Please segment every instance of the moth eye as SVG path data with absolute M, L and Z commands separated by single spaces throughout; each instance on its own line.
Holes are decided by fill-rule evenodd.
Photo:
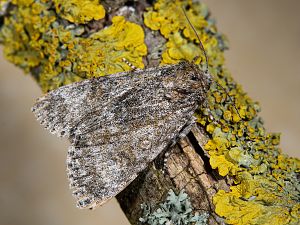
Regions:
M 198 77 L 196 75 L 192 75 L 191 78 L 191 80 L 195 80 L 194 81 L 198 80 Z

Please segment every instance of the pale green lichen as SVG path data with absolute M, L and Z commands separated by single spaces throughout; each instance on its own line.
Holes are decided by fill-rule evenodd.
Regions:
M 166 39 L 165 51 L 163 52 L 161 64 L 175 63 L 181 60 L 192 60 L 195 56 L 200 56 L 200 60 L 195 61 L 203 66 L 205 62 L 196 38 L 182 12 L 183 7 L 186 11 L 188 16 L 200 37 L 209 57 L 210 72 L 214 77 L 216 82 L 212 83 L 208 96 L 208 107 L 204 107 L 198 110 L 197 114 L 198 122 L 205 127 L 211 138 L 204 148 L 210 154 L 210 163 L 213 169 L 217 169 L 220 175 L 224 176 L 228 175 L 234 178 L 234 183 L 230 192 L 220 191 L 216 194 L 213 200 L 216 207 L 216 213 L 225 218 L 227 223 L 240 225 L 249 224 L 300 224 L 299 210 L 300 206 L 300 188 L 299 181 L 300 163 L 299 159 L 288 157 L 282 154 L 278 146 L 280 141 L 278 134 L 270 134 L 266 132 L 261 119 L 257 114 L 260 110 L 259 105 L 251 100 L 234 80 L 224 66 L 224 59 L 223 52 L 226 47 L 224 37 L 218 33 L 213 21 L 209 18 L 207 9 L 203 4 L 194 2 L 190 0 L 159 0 L 145 14 L 145 24 L 153 30 L 158 30 Z M 213 116 L 215 121 L 211 121 L 209 114 Z M 226 92 L 219 86 L 221 85 L 225 88 Z
M 143 211 L 143 218 L 138 219 L 144 224 L 153 225 L 169 225 L 173 224 L 180 225 L 206 225 L 208 221 L 209 214 L 205 212 L 201 213 L 201 214 L 197 212 L 193 214 L 193 208 L 191 204 L 190 200 L 187 194 L 182 190 L 178 195 L 172 190 L 170 190 L 166 199 L 165 202 L 159 204 L 158 208 L 151 212 L 151 208 L 146 204 L 142 204 L 141 207 Z

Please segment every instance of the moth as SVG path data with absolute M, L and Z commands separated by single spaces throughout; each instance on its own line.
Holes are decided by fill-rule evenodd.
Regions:
M 32 110 L 40 123 L 52 133 L 62 137 L 67 137 L 71 143 L 67 156 L 67 169 L 69 181 L 79 208 L 93 208 L 104 203 L 119 193 L 137 177 L 140 172 L 144 170 L 151 161 L 189 131 L 194 121 L 193 114 L 198 107 L 206 103 L 206 95 L 211 83 L 211 75 L 192 63 L 184 61 L 179 64 L 120 73 L 86 80 L 61 87 L 38 99 Z

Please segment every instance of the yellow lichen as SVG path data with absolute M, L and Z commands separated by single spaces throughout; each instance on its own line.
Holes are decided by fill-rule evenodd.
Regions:
M 12 0 L 12 3 L 18 5 L 28 6 L 32 4 L 34 1 L 35 0 Z
M 248 200 L 241 198 L 240 193 L 236 189 L 238 188 L 232 188 L 231 192 L 227 193 L 222 190 L 217 193 L 214 198 L 214 203 L 216 207 L 215 211 L 220 215 L 226 217 L 226 223 L 231 224 L 263 225 L 276 224 L 294 224 L 290 223 L 292 219 L 289 211 L 289 207 L 283 207 L 274 205 L 268 206 L 260 203 L 260 202 L 253 199 Z
M 104 7 L 100 4 L 99 5 L 99 0 L 53 0 L 53 1 L 55 5 L 56 12 L 63 18 L 67 20 L 72 23 L 78 23 L 83 24 L 88 22 L 92 20 L 97 20 L 101 19 L 105 17 L 105 11 Z
M 213 200 L 216 207 L 216 213 L 225 218 L 227 223 L 239 225 L 250 224 L 300 224 L 299 210 L 300 206 L 299 201 L 300 186 L 298 180 L 300 168 L 300 161 L 283 155 L 278 147 L 280 140 L 279 134 L 268 134 L 265 130 L 263 123 L 257 114 L 260 110 L 259 105 L 251 100 L 234 80 L 224 66 L 223 50 L 226 49 L 224 36 L 218 33 L 216 28 L 210 18 L 204 5 L 190 0 L 159 0 L 144 15 L 144 23 L 151 29 L 159 32 L 167 41 L 163 49 L 165 49 L 162 55 L 161 64 L 169 64 L 176 63 L 182 60 L 192 60 L 196 57 L 201 57 L 195 62 L 203 65 L 205 63 L 203 54 L 199 46 L 195 35 L 182 12 L 183 7 L 186 11 L 188 16 L 200 37 L 209 58 L 210 71 L 216 80 L 211 85 L 207 98 L 208 107 L 203 107 L 197 111 L 197 122 L 202 125 L 211 136 L 205 147 L 210 156 L 210 163 L 213 169 L 217 169 L 220 175 L 224 176 L 228 175 L 234 178 L 235 184 L 231 187 L 231 191 L 227 193 L 221 190 L 214 196 Z M 212 115 L 214 120 L 209 119 Z
M 27 72 L 33 72 L 35 77 L 45 93 L 60 86 L 87 78 L 101 76 L 131 69 L 121 58 L 125 58 L 134 65 L 139 68 L 144 68 L 142 57 L 147 54 L 147 49 L 144 43 L 144 34 L 143 30 L 139 25 L 126 21 L 124 17 L 117 16 L 112 19 L 112 25 L 102 30 L 96 32 L 85 38 L 80 36 L 84 31 L 84 27 L 76 26 L 72 27 L 63 25 L 60 21 L 60 16 L 51 7 L 48 1 L 45 3 L 38 1 L 28 4 L 23 3 L 15 6 L 10 12 L 10 16 L 5 17 L 4 24 L 1 28 L 0 35 L 0 39 L 4 46 L 4 53 L 7 59 L 22 68 Z
M 67 79 L 62 84 L 66 84 L 73 81 L 67 78 L 74 77 L 85 78 L 97 77 L 124 71 L 127 71 L 131 69 L 127 64 L 123 62 L 122 58 L 125 58 L 134 65 L 139 68 L 145 67 L 142 60 L 142 56 L 146 55 L 147 51 L 146 45 L 144 43 L 144 33 L 142 29 L 139 25 L 127 21 L 123 18 L 125 17 L 117 16 L 112 19 L 112 26 L 95 33 L 88 38 L 70 38 L 66 40 L 67 50 L 65 58 L 60 60 L 60 67 L 50 65 L 46 67 L 41 76 L 41 83 L 46 85 L 50 83 L 50 89 L 54 89 L 61 85 L 58 79 L 60 79 L 59 74 L 63 74 Z
M 295 217 L 292 213 L 298 213 L 297 204 L 291 200 L 284 202 L 277 184 L 259 176 L 253 176 L 244 172 L 247 176 L 237 176 L 240 180 L 238 185 L 230 187 L 231 191 L 227 193 L 221 189 L 214 197 L 213 200 L 216 207 L 216 212 L 220 215 L 225 217 L 227 223 L 232 224 L 294 224 L 290 221 L 296 222 Z
M 238 167 L 238 166 L 233 163 L 232 163 L 226 159 L 224 155 L 218 155 L 220 156 L 215 155 L 211 155 L 210 160 L 210 164 L 214 170 L 215 169 L 218 168 L 219 173 L 221 176 L 225 176 L 229 174 L 230 171 L 230 174 L 234 175 L 237 173 Z
M 224 59 L 222 54 L 214 54 L 220 50 L 218 44 L 220 44 L 217 36 L 209 32 L 208 31 L 216 31 L 214 25 L 209 24 L 205 18 L 207 11 L 205 4 L 200 4 L 196 2 L 179 0 L 173 1 L 160 0 L 155 3 L 154 10 L 150 10 L 144 14 L 144 24 L 153 30 L 159 30 L 162 35 L 167 39 L 166 49 L 162 54 L 161 64 L 172 64 L 177 63 L 182 60 L 188 60 L 190 61 L 197 57 L 196 63 L 205 62 L 204 56 L 199 46 L 199 42 L 195 34 L 185 18 L 182 8 L 186 9 L 186 14 L 194 25 L 201 38 L 204 46 L 209 54 L 210 54 L 213 61 L 210 62 L 222 64 Z M 203 29 L 207 28 L 207 32 Z

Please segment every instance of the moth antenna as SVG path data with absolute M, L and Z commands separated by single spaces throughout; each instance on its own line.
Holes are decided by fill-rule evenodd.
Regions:
M 208 67 L 209 69 L 208 61 L 208 57 L 202 42 L 195 28 L 189 19 L 184 8 L 182 7 L 183 12 L 188 22 L 195 34 L 199 42 L 200 47 L 204 54 L 206 62 L 206 71 L 204 72 L 208 73 Z M 240 118 L 241 119 L 242 119 L 236 106 L 233 100 L 225 88 L 217 82 L 215 80 L 215 82 L 226 94 L 230 100 L 232 102 L 237 113 Z
M 122 58 L 122 61 L 126 63 L 132 70 L 137 70 L 137 67 L 136 67 L 125 58 Z
M 195 28 L 192 24 L 188 17 L 184 8 L 182 7 L 183 12 L 189 24 L 193 30 L 199 42 L 200 47 L 204 54 L 206 62 L 206 72 L 208 72 L 208 67 L 209 69 L 208 62 L 208 57 L 204 47 L 200 38 Z

